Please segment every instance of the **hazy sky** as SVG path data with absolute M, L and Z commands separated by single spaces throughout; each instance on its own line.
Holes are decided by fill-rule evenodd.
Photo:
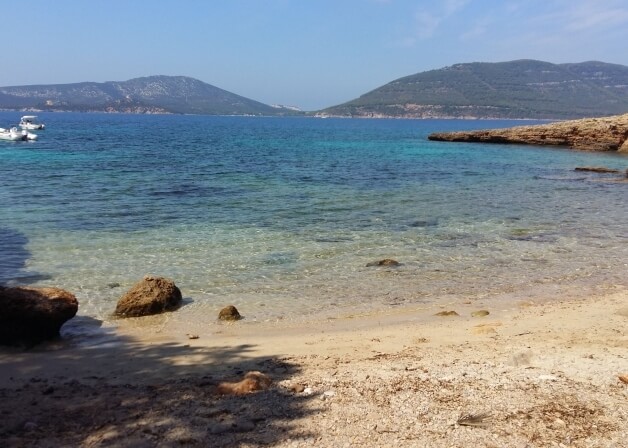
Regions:
M 594 60 L 628 65 L 628 0 L 225 0 L 31 0 L 23 7 L 12 8 L 0 27 L 0 39 L 4 43 L 0 77 L 0 86 L 64 83 L 87 81 L 120 81 L 157 74 L 190 76 L 224 89 L 269 104 L 295 105 L 307 110 L 313 110 L 345 102 L 397 78 L 462 62 L 494 62 L 528 58 L 558 63 Z

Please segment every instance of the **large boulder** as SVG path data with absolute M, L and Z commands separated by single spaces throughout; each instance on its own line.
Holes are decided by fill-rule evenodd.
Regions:
M 121 317 L 137 317 L 162 313 L 162 312 L 174 310 L 179 306 L 182 299 L 182 295 L 179 289 L 172 280 L 161 277 L 155 277 L 147 276 L 137 283 L 123 296 L 119 300 L 116 307 L 115 314 Z
M 30 287 L 0 287 L 0 343 L 5 345 L 34 344 L 57 337 L 62 326 L 66 321 L 74 317 L 78 310 L 78 301 L 74 295 L 62 289 L 51 287 L 38 288 Z

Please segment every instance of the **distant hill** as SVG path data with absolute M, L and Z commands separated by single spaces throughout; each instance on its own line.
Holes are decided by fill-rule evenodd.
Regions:
M 499 63 L 465 63 L 400 78 L 346 103 L 319 111 L 319 115 L 352 116 L 356 117 L 457 118 L 575 118 L 613 115 L 628 112 L 628 67 L 595 61 L 569 64 L 555 64 L 533 60 L 518 60 Z
M 46 110 L 147 113 L 205 114 L 210 115 L 273 115 L 296 114 L 293 109 L 267 105 L 221 89 L 193 78 L 181 76 L 149 76 L 121 82 L 86 82 L 70 84 L 20 86 L 8 87 L 0 87 L 0 109 L 33 109 Z

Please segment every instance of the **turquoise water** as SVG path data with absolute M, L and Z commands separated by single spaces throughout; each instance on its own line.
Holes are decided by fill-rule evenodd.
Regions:
M 608 181 L 614 176 L 573 172 L 575 166 L 596 165 L 627 169 L 628 156 L 531 147 L 429 142 L 426 135 L 434 131 L 511 126 L 520 122 L 435 120 L 375 120 L 79 114 L 41 114 L 40 119 L 48 125 L 37 142 L 0 143 L 0 283 L 59 286 L 74 293 L 80 301 L 82 314 L 104 319 L 110 315 L 118 298 L 135 282 L 147 274 L 171 277 L 182 290 L 186 304 L 176 315 L 188 319 L 212 317 L 223 305 L 234 304 L 251 321 L 291 320 L 422 303 L 441 303 L 458 299 L 511 300 L 578 296 L 628 287 L 628 184 Z M 397 268 L 372 268 L 366 263 L 392 257 L 403 264 Z M 19 113 L 0 112 L 0 127 L 19 121 Z

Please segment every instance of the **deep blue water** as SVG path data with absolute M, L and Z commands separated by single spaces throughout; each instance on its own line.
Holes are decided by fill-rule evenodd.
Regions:
M 512 126 L 522 122 L 439 120 L 380 120 L 126 115 L 42 113 L 40 118 L 47 126 L 36 142 L 0 143 L 0 283 L 54 285 L 75 292 L 86 315 L 107 316 L 124 290 L 146 273 L 173 277 L 196 311 L 211 311 L 227 303 L 239 304 L 255 319 L 274 319 L 342 309 L 373 308 L 462 297 L 530 297 L 596 291 L 628 286 L 628 183 L 611 182 L 612 176 L 573 172 L 574 167 L 600 165 L 625 170 L 628 156 L 517 146 L 429 142 L 426 135 L 435 131 Z M 404 265 L 394 270 L 366 268 L 368 262 L 388 257 L 398 259 Z M 0 126 L 6 127 L 19 121 L 19 113 L 0 112 Z

